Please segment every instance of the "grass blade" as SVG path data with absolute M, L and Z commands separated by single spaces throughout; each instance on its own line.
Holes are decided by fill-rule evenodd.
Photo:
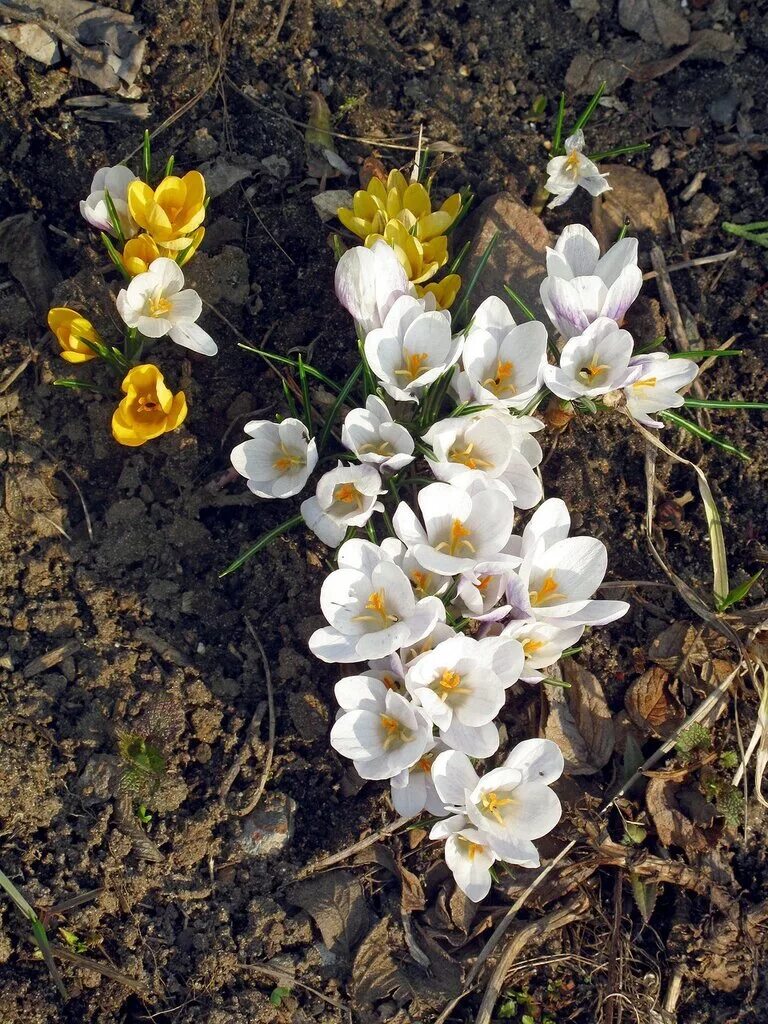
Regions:
M 724 611 L 743 600 L 748 594 L 752 587 L 761 577 L 765 570 L 761 569 L 743 583 L 729 591 L 728 595 L 718 604 L 718 611 Z
M 751 458 L 748 454 L 725 439 L 714 434 L 704 428 L 680 415 L 667 410 L 659 413 L 660 417 L 686 430 L 692 434 L 739 458 L 745 462 L 750 462 Z
M 623 146 L 589 155 L 589 159 L 595 162 L 602 160 L 610 159 L 615 157 L 644 151 L 651 147 L 649 142 Z
M 313 421 L 311 400 L 305 364 L 301 355 L 299 355 L 297 360 L 298 364 L 298 371 L 302 396 L 302 400 L 304 412 L 304 419 L 311 437 L 313 433 Z
M 124 245 L 126 240 L 123 231 L 113 200 L 109 192 L 105 190 L 104 195 L 104 199 L 108 212 L 111 224 L 116 236 L 121 244 Z
M 150 179 L 151 175 L 151 138 L 149 130 L 145 128 L 142 145 L 142 173 L 143 179 L 146 183 L 151 185 Z
M 300 513 L 284 521 L 260 536 L 256 543 L 231 563 L 219 574 L 219 578 L 223 578 L 240 568 L 245 562 L 269 545 L 272 541 L 305 521 Z
M 339 411 L 363 372 L 364 368 L 362 363 L 358 363 L 342 388 L 325 420 L 320 436 L 318 444 L 318 451 L 322 453 L 324 449 Z
M 597 90 L 578 119 L 570 134 L 574 134 L 579 130 L 584 128 L 590 119 L 600 99 L 605 91 L 607 82 L 602 81 Z
M 168 159 L 164 171 L 163 178 L 171 176 L 173 172 L 175 161 L 174 155 L 171 155 Z
M 242 349 L 256 354 L 267 360 L 271 360 L 291 367 L 298 370 L 298 361 L 289 357 L 270 352 L 242 343 L 238 343 L 238 347 Z M 340 386 L 334 381 L 308 363 L 303 363 L 305 373 L 321 381 L 336 392 L 340 391 Z
M 68 1000 L 68 993 L 54 961 L 50 944 L 46 930 L 35 911 L 12 881 L 0 869 L 0 885 L 10 897 L 22 915 L 30 924 L 32 931 L 32 939 L 39 949 L 48 968 L 50 975 L 63 999 Z
M 487 263 L 500 236 L 500 232 L 497 230 L 488 243 L 480 258 L 476 267 L 467 284 L 464 295 L 456 313 L 454 320 L 454 324 L 460 324 L 467 311 L 469 300 L 479 278 Z
M 562 133 L 565 110 L 565 93 L 561 91 L 556 119 L 552 144 L 551 156 L 555 156 L 560 155 L 562 140 Z
M 696 408 L 727 409 L 741 409 L 768 410 L 768 403 L 764 402 L 733 400 L 717 400 L 685 398 L 685 407 Z
M 688 359 L 705 358 L 713 358 L 739 356 L 744 355 L 744 350 L 722 349 L 715 349 L 711 350 L 703 349 L 693 349 L 691 350 L 669 353 L 669 359 L 682 358 Z
M 529 321 L 534 321 L 536 318 L 533 312 L 524 301 L 512 288 L 505 284 L 503 284 L 504 290 L 508 296 L 517 306 Z

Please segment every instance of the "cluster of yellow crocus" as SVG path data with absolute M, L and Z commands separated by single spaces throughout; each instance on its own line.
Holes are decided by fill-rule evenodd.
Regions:
M 448 240 L 445 233 L 455 221 L 463 202 L 458 192 L 452 195 L 434 212 L 428 190 L 419 182 L 408 182 L 402 173 L 395 169 L 390 172 L 385 183 L 373 176 L 366 189 L 357 190 L 353 198 L 352 208 L 342 207 L 336 212 L 342 224 L 359 237 L 370 247 L 378 240 L 383 240 L 392 247 L 420 297 L 429 292 L 433 293 L 439 308 L 449 308 L 457 295 L 461 282 L 459 275 L 449 274 L 438 282 L 428 283 L 448 261 Z
M 121 257 L 122 264 L 128 274 L 135 276 L 146 271 L 153 260 L 160 256 L 171 257 L 182 267 L 193 256 L 202 241 L 205 231 L 202 225 L 205 215 L 206 188 L 204 176 L 199 171 L 190 171 L 182 177 L 171 175 L 165 177 L 154 190 L 144 181 L 137 179 L 131 182 L 127 191 L 127 204 L 130 215 L 141 230 L 140 234 L 125 243 Z
M 184 392 L 173 394 L 165 384 L 163 375 L 156 365 L 144 364 L 131 368 L 122 382 L 122 390 L 125 396 L 112 416 L 112 434 L 116 441 L 125 446 L 136 447 L 167 432 L 174 430 L 183 423 L 188 411 Z

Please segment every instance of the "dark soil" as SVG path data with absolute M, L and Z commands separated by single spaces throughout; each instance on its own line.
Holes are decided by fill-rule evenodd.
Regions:
M 349 1015 L 301 986 L 270 1003 L 278 979 L 241 966 L 267 963 L 354 1010 L 354 1020 L 433 1020 L 451 994 L 451 967 L 420 974 L 402 934 L 397 880 L 376 861 L 352 870 L 364 886 L 368 924 L 410 980 L 410 996 L 364 995 L 354 952 L 329 953 L 293 891 L 300 869 L 390 822 L 393 814 L 380 786 L 360 784 L 328 747 L 334 673 L 311 658 L 305 641 L 319 623 L 318 590 L 326 569 L 323 549 L 299 529 L 222 581 L 221 568 L 295 508 L 256 500 L 237 482 L 220 482 L 247 417 L 274 415 L 282 399 L 278 381 L 258 358 L 236 347 L 242 337 L 286 353 L 299 345 L 327 372 L 345 377 L 356 359 L 349 321 L 334 299 L 330 236 L 311 203 L 318 182 L 308 179 L 303 127 L 313 89 L 346 112 L 334 127 L 350 137 L 402 137 L 424 124 L 430 136 L 462 148 L 441 161 L 438 189 L 470 184 L 480 197 L 508 189 L 530 200 L 544 164 L 548 122 L 529 119 L 537 97 L 547 97 L 549 118 L 574 55 L 630 52 L 638 37 L 618 27 L 614 4 L 601 0 L 587 25 L 561 0 L 510 2 L 294 0 L 278 32 L 279 0 L 238 0 L 221 49 L 226 3 L 118 0 L 144 23 L 148 44 L 141 86 L 153 129 L 198 94 L 225 56 L 224 72 L 209 91 L 156 139 L 156 159 L 188 170 L 216 157 L 248 165 L 251 178 L 211 202 L 208 236 L 188 275 L 213 308 L 202 321 L 221 344 L 218 358 L 206 361 L 166 354 L 165 371 L 186 390 L 191 410 L 185 428 L 136 451 L 116 447 L 109 433 L 112 401 L 50 386 L 63 371 L 43 316 L 12 276 L 0 282 L 0 343 L 5 376 L 31 355 L 24 371 L 0 395 L 4 501 L 1 544 L 0 865 L 40 911 L 96 889 L 91 899 L 50 919 L 88 943 L 88 955 L 140 982 L 144 996 L 92 971 L 62 967 L 71 999 L 63 1004 L 10 902 L 0 900 L 0 1020 L 8 1023 L 342 1021 Z M 684 13 L 695 29 L 721 29 L 736 41 L 728 63 L 693 58 L 653 80 L 624 82 L 592 121 L 591 143 L 601 149 L 648 139 L 652 148 L 631 163 L 658 175 L 677 227 L 662 243 L 669 264 L 733 248 L 720 222 L 765 219 L 767 206 L 765 89 L 768 40 L 765 3 L 693 0 Z M 708 898 L 664 885 L 650 926 L 643 926 L 626 884 L 614 903 L 614 872 L 590 888 L 590 920 L 534 951 L 566 956 L 512 978 L 555 1022 L 593 1022 L 601 999 L 620 986 L 601 969 L 618 905 L 628 1004 L 603 1020 L 655 1020 L 675 964 L 684 968 L 679 1024 L 764 1020 L 768 1006 L 764 964 L 735 929 L 726 981 L 712 968 L 714 909 Z M 82 307 L 108 332 L 117 284 L 77 211 L 95 169 L 134 151 L 144 126 L 79 120 L 64 102 L 92 87 L 0 44 L 0 218 L 35 210 L 60 282 L 54 301 Z M 568 499 L 576 526 L 605 540 L 614 579 L 662 580 L 644 541 L 643 449 L 622 424 L 581 419 L 564 432 L 545 470 L 547 493 Z M 760 399 L 765 395 L 765 251 L 745 245 L 731 261 L 674 273 L 674 286 L 708 349 L 736 333 L 745 357 L 720 361 L 703 379 L 710 397 Z M 713 426 L 753 455 L 749 465 L 670 431 L 666 440 L 707 470 L 724 514 L 733 580 L 742 581 L 768 559 L 767 418 L 761 413 L 712 414 Z M 622 721 L 625 688 L 646 666 L 646 650 L 668 622 L 691 615 L 669 590 L 638 590 L 631 617 L 593 634 L 580 657 L 602 679 L 613 713 Z M 266 679 L 246 615 L 268 653 L 276 710 L 276 743 L 263 808 L 295 801 L 294 836 L 274 860 L 255 855 L 239 812 L 261 778 L 267 747 Z M 696 487 L 692 474 L 661 467 L 667 555 L 679 574 L 706 589 L 708 554 L 700 505 L 672 502 Z M 153 819 L 146 833 L 121 812 L 119 733 L 161 736 L 169 774 L 147 805 Z M 435 851 L 418 834 L 384 841 L 427 883 L 428 912 L 414 915 L 423 936 L 444 930 L 441 956 L 464 961 L 480 947 L 455 931 Z M 709 856 L 753 905 L 768 897 L 765 838 L 752 816 L 747 838 L 722 827 Z M 518 696 L 506 713 L 510 736 L 538 728 L 537 697 Z M 339 139 L 338 149 L 351 164 L 375 151 L 388 165 L 408 162 L 404 151 Z M 245 747 L 254 714 L 256 738 L 227 799 L 218 798 L 222 781 Z M 698 172 L 706 172 L 701 192 L 718 210 L 706 226 L 704 204 L 680 196 Z M 583 195 L 546 221 L 552 229 L 590 214 Z M 593 796 L 608 789 L 620 759 L 584 785 Z M 33 673 L 30 662 L 65 645 L 65 654 Z M 745 736 L 754 722 L 754 695 L 744 693 Z M 717 743 L 733 743 L 729 714 Z M 565 820 L 551 851 L 573 833 Z M 645 60 L 670 53 L 650 44 Z

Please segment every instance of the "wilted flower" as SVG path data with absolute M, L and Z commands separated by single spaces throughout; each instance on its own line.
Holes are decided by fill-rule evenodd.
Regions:
M 138 179 L 133 180 L 128 187 L 127 194 L 128 208 L 133 218 L 140 228 L 149 233 L 159 246 L 176 251 L 184 251 L 191 243 L 190 236 L 204 221 L 206 190 L 204 176 L 197 171 L 190 171 L 181 178 L 173 175 L 164 178 L 154 190 L 146 183 Z
M 628 331 L 618 328 L 614 321 L 605 317 L 600 317 L 588 326 L 581 335 L 568 339 L 561 353 L 559 366 L 547 365 L 544 370 L 544 380 L 549 390 L 559 397 L 571 401 L 586 397 L 593 398 L 627 386 L 637 375 L 639 369 L 630 365 L 634 341 Z
M 375 511 L 381 511 L 382 505 L 377 499 L 382 490 L 381 478 L 376 468 L 369 464 L 343 465 L 339 462 L 336 468 L 324 474 L 318 481 L 315 495 L 302 502 L 301 513 L 307 525 L 325 544 L 334 547 L 341 543 L 348 527 L 365 525 Z
M 554 248 L 547 248 L 547 275 L 540 287 L 541 300 L 552 323 L 566 339 L 583 333 L 589 325 L 599 317 L 607 317 L 620 324 L 627 310 L 637 297 L 642 287 L 642 273 L 637 264 L 638 239 L 626 237 L 618 241 L 601 257 L 598 241 L 584 225 L 574 224 L 565 228 L 558 239 Z
M 523 410 L 541 387 L 541 374 L 546 361 L 547 332 L 543 324 L 535 320 L 517 325 L 507 305 L 496 296 L 490 296 L 477 309 L 465 338 L 462 356 L 463 371 L 455 378 L 455 388 L 461 401 Z
M 138 179 L 124 164 L 111 167 L 103 167 L 97 171 L 92 181 L 90 193 L 86 200 L 80 202 L 80 213 L 92 227 L 115 236 L 105 197 L 107 192 L 112 201 L 124 238 L 130 238 L 138 232 L 137 224 L 129 211 L 127 195 L 130 184 Z
M 556 197 L 548 204 L 551 209 L 565 203 L 580 185 L 592 196 L 597 196 L 612 188 L 607 181 L 607 175 L 601 173 L 597 165 L 583 153 L 585 142 L 583 131 L 579 129 L 566 139 L 565 144 L 566 155 L 553 157 L 547 164 L 548 178 L 544 187 Z
M 356 771 L 364 779 L 391 779 L 418 761 L 424 754 L 432 742 L 431 728 L 422 711 L 405 698 L 390 690 L 382 683 L 378 689 L 371 685 L 363 706 L 344 712 L 335 722 L 330 735 L 331 746 L 341 754 L 353 760 Z
M 448 198 L 437 211 L 433 212 L 429 193 L 421 183 L 407 181 L 400 171 L 395 169 L 390 172 L 386 184 L 373 176 L 366 189 L 358 190 L 354 195 L 352 209 L 340 207 L 337 214 L 342 224 L 365 241 L 371 234 L 381 234 L 390 220 L 395 219 L 422 241 L 427 241 L 445 233 L 455 220 L 461 208 L 461 196 L 457 193 Z
M 419 490 L 417 500 L 423 521 L 423 525 L 406 502 L 400 502 L 393 518 L 394 531 L 412 553 L 415 559 L 427 570 L 446 575 L 453 575 L 471 570 L 477 562 L 491 560 L 500 553 L 510 538 L 515 509 L 508 495 L 500 489 L 479 488 L 472 494 L 466 487 L 445 483 L 433 483 Z
M 314 632 L 309 642 L 310 649 L 321 661 L 351 663 L 387 657 L 399 649 L 416 644 L 430 634 L 439 620 L 445 620 L 445 609 L 438 597 L 429 596 L 417 601 L 407 577 L 382 549 L 367 541 L 352 539 L 341 546 L 338 556 L 339 567 L 326 578 L 321 589 L 320 602 L 322 611 L 330 625 Z
M 395 422 L 385 403 L 378 396 L 371 395 L 367 397 L 365 409 L 357 408 L 350 411 L 345 418 L 342 430 L 342 443 L 362 461 L 377 465 L 381 471 L 397 472 L 414 461 L 414 441 L 406 428 Z
M 127 288 L 120 291 L 116 303 L 119 314 L 128 326 L 137 328 L 140 333 L 149 338 L 158 338 L 167 335 L 179 345 L 205 355 L 212 356 L 218 351 L 216 343 L 196 322 L 202 312 L 202 300 L 194 289 L 184 289 L 184 276 L 178 265 L 170 258 L 160 257 L 153 262 L 147 271 L 133 278 Z
M 633 358 L 629 365 L 640 374 L 624 390 L 628 412 L 636 420 L 648 427 L 664 427 L 662 421 L 652 419 L 650 414 L 684 405 L 684 397 L 677 393 L 679 389 L 691 383 L 698 375 L 698 367 L 693 361 L 684 359 L 670 359 L 666 353 L 651 353 Z
M 167 432 L 172 431 L 182 424 L 187 414 L 186 400 L 183 391 L 173 395 L 164 382 L 164 378 L 158 367 L 152 364 L 138 365 L 129 370 L 121 385 L 126 397 L 121 401 L 112 418 L 112 433 L 116 441 L 124 446 L 136 447 Z
M 365 339 L 365 355 L 372 370 L 390 396 L 399 401 L 418 401 L 417 392 L 433 382 L 458 360 L 461 350 L 461 337 L 452 338 L 450 315 L 447 311 L 425 310 L 425 301 L 408 296 L 403 296 L 397 299 L 386 316 L 383 326 L 370 332 Z
M 56 337 L 61 349 L 60 355 L 66 361 L 74 364 L 86 362 L 97 357 L 98 353 L 90 345 L 103 345 L 104 343 L 89 320 L 83 317 L 74 310 L 66 307 L 55 307 L 48 312 L 48 325 Z
M 335 291 L 340 303 L 354 317 L 359 333 L 363 338 L 371 331 L 382 326 L 387 314 L 396 300 L 403 295 L 411 294 L 413 289 L 403 268 L 392 249 L 382 240 L 369 247 L 356 246 L 346 251 L 339 260 L 335 274 Z
M 525 509 L 532 507 L 540 501 L 542 496 L 541 482 L 526 459 L 515 447 L 510 435 L 510 424 L 515 419 L 506 412 L 491 409 L 469 416 L 450 417 L 435 423 L 424 435 L 424 441 L 432 447 L 435 459 L 428 460 L 428 466 L 438 479 L 449 482 L 468 472 L 494 479 L 506 489 L 517 507 Z
M 318 455 L 315 439 L 310 439 L 304 422 L 294 418 L 287 418 L 278 423 L 262 420 L 254 420 L 245 424 L 244 431 L 252 438 L 236 446 L 231 453 L 231 463 L 239 474 L 247 479 L 248 489 L 263 498 L 286 498 L 301 492 L 317 463 Z
M 607 568 L 607 552 L 604 544 L 595 537 L 569 537 L 570 516 L 564 502 L 553 497 L 544 502 L 534 514 L 517 542 L 509 545 L 510 552 L 522 556 L 522 563 L 508 586 L 507 597 L 516 618 L 544 621 L 560 628 L 587 625 L 603 625 L 622 616 L 630 609 L 626 602 L 590 599 L 603 581 Z

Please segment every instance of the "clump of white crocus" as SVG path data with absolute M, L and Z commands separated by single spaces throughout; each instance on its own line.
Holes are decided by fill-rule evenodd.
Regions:
M 479 777 L 468 757 L 460 752 L 448 751 L 437 755 L 432 768 L 432 776 L 439 797 L 454 816 L 436 824 L 429 835 L 432 839 L 459 837 L 464 839 L 446 846 L 446 859 L 459 887 L 473 900 L 482 899 L 490 889 L 489 869 L 495 859 L 527 867 L 538 867 L 539 856 L 533 841 L 549 833 L 559 821 L 562 811 L 559 800 L 549 786 L 561 776 L 564 764 L 562 754 L 555 743 L 544 739 L 529 739 L 515 746 L 501 766 Z
M 608 317 L 620 325 L 630 305 L 636 300 L 642 286 L 642 273 L 637 264 L 638 243 L 636 238 L 627 237 L 617 241 L 601 258 L 599 244 L 593 234 L 582 224 L 573 224 L 564 229 L 553 248 L 547 248 L 547 275 L 540 287 L 541 299 L 550 320 L 566 339 L 582 334 L 590 324 L 599 317 Z
M 414 441 L 407 429 L 395 422 L 385 403 L 378 396 L 371 395 L 367 397 L 365 409 L 359 408 L 352 409 L 346 416 L 342 430 L 342 443 L 362 461 L 377 465 L 381 471 L 398 472 L 414 460 Z
M 394 537 L 386 537 L 381 543 L 381 547 L 404 572 L 411 582 L 415 594 L 418 598 L 431 595 L 440 595 L 447 590 L 451 582 L 451 577 L 425 570 L 401 541 Z
M 600 317 L 588 326 L 583 334 L 569 339 L 560 353 L 560 366 L 547 365 L 544 372 L 544 379 L 547 386 L 557 397 L 572 401 L 582 398 L 594 398 L 622 388 L 631 383 L 638 372 L 638 368 L 630 366 L 633 347 L 633 337 L 625 330 L 620 329 L 614 321 L 605 317 Z
M 397 401 L 418 401 L 418 392 L 434 381 L 459 359 L 461 351 L 462 336 L 452 337 L 450 313 L 446 310 L 431 310 L 426 307 L 427 300 L 404 295 L 396 300 L 386 317 L 382 327 L 368 332 L 364 346 L 365 355 L 371 369 L 389 395 Z
M 431 816 L 442 817 L 446 812 L 445 807 L 438 795 L 431 776 L 431 770 L 435 757 L 446 747 L 439 741 L 432 740 L 431 745 L 417 762 L 390 779 L 392 805 L 400 816 L 410 818 L 425 811 Z
M 562 627 L 556 624 L 554 620 L 545 622 L 534 619 L 524 619 L 510 621 L 502 630 L 502 636 L 514 638 L 521 644 L 525 660 L 520 676 L 524 682 L 533 683 L 541 681 L 546 676 L 541 670 L 557 664 L 565 650 L 577 644 L 583 634 L 585 627 L 581 625 Z
M 582 187 L 593 197 L 612 189 L 605 174 L 601 173 L 597 165 L 584 154 L 585 139 L 583 132 L 580 128 L 565 140 L 565 155 L 553 157 L 547 164 L 548 178 L 544 186 L 554 197 L 548 204 L 550 208 L 558 207 L 568 201 L 578 187 Z
M 97 171 L 92 181 L 90 192 L 86 200 L 80 200 L 80 213 L 92 227 L 114 236 L 115 232 L 109 213 L 106 200 L 107 192 L 112 201 L 123 235 L 127 239 L 134 237 L 139 230 L 128 209 L 127 192 L 130 184 L 137 176 L 124 165 L 117 165 L 112 167 L 103 167 Z
M 679 389 L 691 383 L 698 375 L 698 367 L 693 361 L 684 359 L 672 359 L 665 353 L 652 353 L 632 358 L 630 365 L 638 374 L 630 385 L 624 389 L 627 410 L 634 419 L 645 426 L 660 428 L 664 425 L 662 421 L 651 418 L 651 414 L 684 405 L 684 397 L 678 393 Z
M 428 465 L 437 479 L 449 482 L 470 471 L 494 479 L 505 487 L 516 506 L 523 509 L 531 508 L 540 501 L 543 493 L 540 480 L 523 454 L 515 447 L 510 428 L 515 419 L 505 411 L 490 408 L 469 416 L 450 417 L 435 423 L 424 435 L 424 441 L 432 447 L 435 459 L 428 459 Z
M 262 420 L 254 420 L 245 424 L 244 431 L 251 439 L 240 443 L 231 452 L 232 465 L 240 475 L 246 478 L 248 488 L 257 495 L 264 498 L 285 498 L 298 494 L 304 487 L 319 459 L 315 440 L 310 438 L 304 422 L 294 418 L 287 418 L 278 423 Z
M 607 552 L 604 544 L 595 537 L 569 537 L 570 516 L 563 500 L 552 498 L 544 502 L 533 515 L 520 538 L 510 545 L 511 553 L 520 554 L 522 562 L 507 590 L 507 598 L 512 610 L 512 617 L 518 619 L 535 619 L 563 629 L 577 626 L 606 624 L 625 615 L 630 606 L 625 602 L 598 599 L 593 601 L 592 596 L 603 581 L 607 568 Z
M 408 691 L 434 725 L 438 727 L 441 739 L 447 746 L 477 757 L 491 756 L 498 749 L 499 735 L 494 721 L 505 701 L 505 687 L 493 670 L 491 652 L 474 639 L 463 635 L 459 635 L 444 642 L 414 661 L 407 671 L 405 682 Z
M 128 327 L 135 328 L 147 338 L 157 338 L 167 335 L 176 343 L 195 352 L 209 356 L 215 355 L 218 350 L 215 341 L 196 322 L 202 312 L 202 301 L 195 289 L 184 289 L 184 275 L 177 263 L 165 256 L 154 260 L 147 271 L 133 278 L 127 288 L 119 292 L 116 302 L 118 312 Z
M 353 539 L 343 544 L 338 553 L 338 568 L 325 579 L 321 589 L 320 600 L 321 608 L 329 625 L 313 632 L 308 645 L 315 656 L 326 662 L 352 663 L 384 658 L 403 648 L 417 644 L 431 633 L 438 622 L 445 619 L 445 609 L 439 598 L 430 595 L 417 601 L 407 576 L 381 548 L 367 541 Z
M 315 495 L 302 502 L 300 511 L 308 527 L 327 545 L 335 547 L 341 543 L 348 527 L 364 526 L 375 511 L 381 511 L 383 507 L 377 499 L 382 492 L 381 476 L 372 464 L 343 465 L 340 461 L 335 468 L 322 475 L 318 481 Z
M 490 296 L 478 307 L 465 338 L 462 354 L 462 371 L 456 375 L 454 387 L 461 401 L 522 410 L 535 395 L 541 384 L 541 376 L 546 360 L 547 331 L 543 324 L 537 321 L 527 322 L 517 325 L 507 305 L 498 297 Z
M 467 473 L 454 484 L 440 483 L 429 484 L 418 492 L 417 500 L 424 525 L 405 501 L 399 504 L 393 518 L 395 533 L 425 569 L 445 575 L 453 575 L 471 570 L 478 561 L 493 560 L 502 550 L 510 538 L 515 508 L 508 493 L 500 489 L 480 485 L 473 488 L 472 481 L 466 481 Z
M 506 555 L 499 555 L 496 561 L 476 564 L 469 572 L 464 573 L 459 577 L 454 605 L 456 609 L 461 615 L 478 620 L 492 621 L 503 618 L 509 613 L 509 605 L 498 605 L 505 593 L 515 567 L 520 564 L 520 559 Z
M 359 775 L 365 779 L 391 779 L 417 762 L 432 743 L 432 729 L 421 709 L 400 695 L 390 690 L 382 683 L 376 688 L 372 679 L 361 706 L 344 712 L 335 722 L 330 735 L 331 746 L 339 753 L 352 760 Z
M 382 326 L 394 302 L 403 295 L 413 295 L 415 291 L 393 249 L 384 240 L 379 240 L 370 247 L 356 246 L 346 251 L 339 260 L 335 274 L 335 290 L 340 303 L 354 318 L 359 335 L 363 338 L 371 331 Z

